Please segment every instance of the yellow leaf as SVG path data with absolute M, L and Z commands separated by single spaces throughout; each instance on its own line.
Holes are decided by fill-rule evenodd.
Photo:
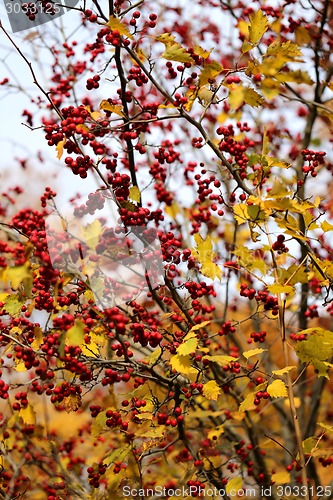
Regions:
M 271 476 L 271 481 L 276 484 L 283 484 L 290 483 L 290 473 L 286 471 L 282 471 L 274 474 Z
M 38 350 L 43 341 L 43 330 L 39 327 L 35 326 L 34 329 L 34 336 L 35 336 L 34 340 L 31 345 L 31 346 L 34 350 Z
M 249 411 L 249 410 L 253 409 L 254 405 L 255 393 L 251 393 L 243 400 L 239 407 L 238 411 L 241 412 Z
M 304 330 L 298 333 L 306 335 L 306 339 L 299 342 L 295 345 L 295 350 L 300 360 L 304 362 L 310 362 L 314 367 L 319 376 L 329 377 L 326 371 L 333 366 L 326 360 L 331 360 L 333 353 L 333 332 L 317 327 Z
M 234 217 L 238 224 L 240 225 L 246 222 L 249 218 L 248 211 L 248 207 L 246 204 L 242 203 L 243 204 L 238 204 L 233 207 L 233 211 Z
M 171 202 L 173 203 L 169 206 L 166 206 L 164 210 L 167 214 L 168 215 L 173 219 L 175 219 L 175 218 L 180 211 L 180 207 L 179 206 L 176 202 Z
M 140 203 L 141 199 L 141 194 L 139 188 L 136 186 L 132 186 L 129 191 L 130 191 L 129 196 L 131 200 L 136 202 L 139 203 Z
M 295 31 L 295 37 L 297 44 L 301 45 L 308 46 L 312 40 L 312 38 L 307 28 L 303 26 L 298 26 Z
M 32 280 L 32 271 L 31 271 L 29 262 L 26 262 L 24 265 L 7 268 L 5 272 L 5 276 L 11 283 L 12 289 L 17 290 L 21 284 L 26 279 L 31 278 Z
M 106 411 L 100 412 L 93 421 L 91 427 L 91 435 L 92 437 L 96 437 L 100 435 L 106 425 L 106 421 L 107 419 L 106 414 Z
M 98 111 L 91 111 L 91 110 L 90 106 L 85 106 L 84 109 L 86 109 L 88 112 L 91 118 L 95 121 L 96 121 L 103 115 Z
M 228 481 L 228 482 L 225 489 L 228 496 L 231 492 L 236 492 L 240 490 L 242 487 L 243 481 L 242 477 L 235 477 Z
M 203 359 L 207 359 L 212 362 L 214 362 L 222 366 L 230 364 L 230 362 L 238 360 L 240 358 L 236 358 L 232 356 L 224 355 L 217 355 L 213 356 L 204 356 Z
M 169 45 L 163 53 L 161 57 L 168 60 L 180 62 L 188 62 L 192 64 L 195 62 L 193 58 L 187 53 L 186 49 L 179 44 L 177 43 L 172 44 L 174 45 Z
M 322 222 L 320 226 L 321 226 L 321 229 L 325 232 L 332 231 L 333 229 L 333 225 L 328 222 L 329 221 L 325 221 L 323 222 Z
M 283 397 L 287 397 L 288 393 L 287 394 L 287 389 L 285 383 L 281 380 L 275 380 L 267 387 L 267 391 L 271 397 L 276 398 Z
M 210 55 L 213 50 L 213 48 L 208 51 L 207 51 L 198 45 L 195 45 L 193 49 L 194 54 L 195 54 L 204 59 L 207 59 Z
M 221 425 L 219 426 L 218 426 L 212 430 L 209 431 L 207 437 L 211 440 L 216 440 L 220 435 L 224 433 L 224 427 L 225 426 Z
M 72 394 L 69 396 L 64 398 L 63 403 L 65 410 L 66 408 L 67 413 L 69 413 L 73 411 L 75 412 L 76 411 L 81 407 L 82 403 L 82 402 L 80 394 Z
M 197 95 L 202 104 L 206 106 L 210 104 L 216 104 L 217 100 L 216 94 L 212 91 L 206 86 L 204 86 L 199 89 Z
M 205 327 L 206 326 L 212 322 L 209 320 L 207 321 L 202 322 L 199 324 L 197 324 L 192 327 L 191 328 L 189 332 L 193 332 Z
M 331 426 L 325 423 L 319 422 L 318 421 L 318 425 L 326 430 L 330 432 L 333 432 L 333 426 Z
M 111 30 L 117 30 L 120 34 L 121 35 L 128 37 L 128 38 L 133 39 L 133 37 L 126 26 L 119 18 L 112 16 L 110 16 L 109 21 L 106 25 L 110 27 Z
M 27 369 L 24 362 L 20 362 L 15 365 L 15 371 L 19 372 L 23 372 L 27 371 Z
M 145 358 L 145 363 L 146 361 L 149 365 L 153 365 L 156 363 L 160 356 L 162 352 L 161 348 L 159 347 L 153 351 L 150 355 Z
M 260 10 L 258 11 L 251 15 L 250 14 L 249 37 L 249 41 L 256 46 L 266 31 L 268 27 L 268 20 L 266 15 Z
M 160 35 L 156 37 L 156 40 L 164 44 L 166 47 L 172 45 L 176 43 L 175 38 L 176 37 L 169 32 Z
M 56 146 L 57 155 L 57 159 L 59 159 L 60 160 L 63 154 L 64 147 L 64 143 L 65 145 L 67 139 L 64 139 L 59 142 L 58 143 Z
M 4 295 L 0 300 L 5 303 L 4 309 L 12 316 L 17 316 L 21 311 L 22 307 L 24 303 L 20 301 L 19 294 L 15 294 L 7 295 L 9 294 L 4 294 Z
M 81 346 L 84 338 L 85 333 L 84 331 L 85 327 L 85 323 L 79 320 L 75 322 L 75 324 L 67 331 L 66 336 L 66 341 L 67 345 L 70 345 Z
M 247 38 L 248 38 L 249 34 L 249 23 L 244 20 L 240 20 L 238 23 L 238 28 L 239 32 Z
M 196 369 L 191 366 L 191 362 L 192 362 L 191 358 L 189 355 L 185 356 L 183 356 L 179 354 L 172 356 L 170 360 L 170 364 L 173 370 L 185 375 L 195 375 L 199 372 Z
M 273 370 L 272 373 L 274 375 L 281 376 L 295 368 L 295 366 L 287 366 L 283 368 L 278 370 Z
M 195 336 L 191 338 L 182 343 L 177 349 L 177 353 L 182 356 L 185 356 L 194 352 L 197 348 L 198 342 L 198 340 Z
M 240 107 L 244 102 L 244 97 L 246 90 L 244 86 L 240 84 L 230 84 L 229 86 L 228 84 L 229 92 L 229 96 L 228 96 L 231 109 L 236 109 Z
M 256 349 L 254 349 L 243 352 L 243 356 L 247 359 L 248 359 L 253 356 L 255 356 L 262 353 L 266 351 L 268 351 L 268 349 L 258 348 Z
M 29 403 L 26 408 L 21 408 L 19 412 L 19 415 L 22 419 L 25 425 L 35 425 L 36 421 L 36 415 L 35 411 L 31 405 Z
M 264 100 L 261 95 L 252 88 L 247 88 L 244 93 L 243 98 L 246 104 L 250 105 L 252 107 L 257 107 L 263 104 Z
M 214 379 L 203 385 L 203 395 L 207 398 L 205 399 L 217 401 L 222 391 Z
M 209 235 L 204 240 L 200 234 L 196 233 L 194 237 L 197 247 L 191 251 L 194 255 L 202 265 L 201 269 L 201 273 L 206 276 L 212 279 L 218 278 L 221 279 L 222 275 L 222 271 L 213 261 L 214 255 L 213 248 L 211 239 Z
M 110 111 L 108 112 L 114 113 L 120 116 L 120 117 L 124 117 L 122 105 L 114 105 L 110 104 L 107 100 L 102 100 L 99 106 L 99 108 L 105 111 Z
M 223 67 L 219 62 L 215 61 L 212 61 L 207 64 L 205 64 L 205 65 L 199 76 L 199 88 L 210 83 L 209 81 L 213 79 L 217 76 L 223 71 Z
M 302 441 L 302 447 L 305 454 L 311 454 L 313 450 L 316 446 L 318 442 L 318 439 L 313 436 L 310 437 Z
M 98 245 L 99 239 L 103 231 L 103 228 L 101 223 L 100 220 L 96 219 L 91 223 L 88 223 L 85 227 L 81 227 L 80 232 L 81 235 L 83 240 L 87 245 L 90 249 L 95 250 L 97 245 Z
M 293 291 L 293 287 L 289 285 L 285 285 L 278 283 L 275 284 L 267 286 L 268 291 L 273 294 L 279 294 L 283 293 L 288 294 L 292 292 Z

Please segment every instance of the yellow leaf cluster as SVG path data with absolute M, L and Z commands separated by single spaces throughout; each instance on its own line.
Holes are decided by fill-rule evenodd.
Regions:
M 216 265 L 213 261 L 215 254 L 213 251 L 213 247 L 211 239 L 209 235 L 204 239 L 201 235 L 197 233 L 194 237 L 196 244 L 196 248 L 192 249 L 192 253 L 195 258 L 199 261 L 202 266 L 200 272 L 205 276 L 212 279 L 216 278 L 221 279 L 222 275 L 222 272 L 218 265 Z

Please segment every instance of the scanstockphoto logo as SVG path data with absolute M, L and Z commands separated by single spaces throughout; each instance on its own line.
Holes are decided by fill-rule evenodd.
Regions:
M 3 0 L 12 31 L 14 33 L 37 27 L 48 22 L 52 21 L 68 12 L 71 8 L 76 7 L 80 0 L 26 0 Z
M 154 290 L 164 283 L 164 270 L 161 247 L 156 230 L 152 223 L 145 226 L 125 225 L 119 213 L 119 207 L 108 190 L 99 190 L 79 199 L 79 203 L 74 207 L 72 203 L 56 208 L 46 219 L 46 235 L 49 253 L 53 267 L 65 273 L 67 282 L 75 283 L 78 279 L 84 283 L 84 293 L 90 295 L 99 307 L 104 308 L 123 305 L 132 300 L 138 300 L 142 297 L 146 297 L 147 292 Z M 128 201 L 128 210 L 135 210 L 136 206 Z

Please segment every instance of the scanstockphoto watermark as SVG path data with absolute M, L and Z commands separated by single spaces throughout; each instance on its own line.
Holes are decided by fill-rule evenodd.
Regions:
M 65 14 L 79 3 L 79 0 L 25 0 L 3 0 L 4 4 L 11 27 L 12 32 L 15 33 L 36 27 L 51 21 Z
M 122 490 L 123 496 L 126 498 L 158 498 L 175 497 L 184 498 L 194 496 L 200 498 L 223 498 L 227 496 L 231 498 L 235 497 L 252 498 L 258 498 L 258 491 L 254 488 L 239 488 L 241 489 L 231 488 L 230 490 L 214 488 L 204 488 L 196 486 L 184 486 L 172 489 L 160 486 L 156 486 L 155 488 L 139 489 L 133 488 L 127 484 Z

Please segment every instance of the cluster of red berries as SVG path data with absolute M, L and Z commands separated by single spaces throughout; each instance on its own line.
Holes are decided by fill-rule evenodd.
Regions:
M 289 248 L 286 247 L 284 243 L 285 239 L 285 236 L 281 234 L 279 235 L 278 236 L 276 242 L 273 243 L 272 248 L 275 251 L 280 254 L 284 253 L 288 253 L 289 249 Z
M 260 405 L 262 399 L 266 400 L 269 399 L 270 396 L 268 392 L 266 391 L 258 391 L 255 396 L 254 403 L 255 407 L 256 406 Z
M 60 403 L 66 398 L 70 396 L 76 396 L 74 395 L 80 396 L 82 389 L 80 386 L 76 385 L 71 385 L 69 382 L 65 381 L 60 384 L 53 389 L 53 393 L 50 400 L 53 404 L 57 404 Z
M 311 318 L 311 319 L 315 318 L 319 316 L 318 311 L 318 305 L 314 304 L 312 305 L 310 305 L 304 314 L 307 318 Z
M 101 476 L 105 474 L 106 470 L 106 466 L 102 463 L 101 463 L 96 467 L 95 468 L 91 466 L 87 468 L 89 483 L 93 488 L 99 489 Z
M 28 406 L 27 393 L 25 392 L 20 392 L 15 394 L 15 398 L 17 402 L 13 403 L 12 407 L 14 411 L 18 411 L 22 408 L 26 408 Z
M 100 76 L 98 75 L 94 75 L 93 77 L 88 79 L 86 83 L 86 86 L 87 90 L 91 90 L 99 88 Z
M 325 162 L 324 158 L 326 154 L 326 152 L 322 151 L 316 152 L 312 150 L 305 149 L 301 151 L 301 152 L 304 162 L 308 162 L 308 165 L 304 165 L 302 168 L 302 172 L 306 174 L 307 175 L 310 173 L 312 177 L 316 177 L 317 176 L 317 172 L 315 169 L 319 166 L 324 164 Z
M 101 383 L 103 386 L 112 385 L 115 383 L 123 381 L 123 382 L 127 382 L 129 381 L 131 376 L 129 372 L 124 373 L 122 374 L 115 370 L 109 369 L 109 368 L 105 370 L 105 375 L 102 380 Z
M 265 331 L 261 331 L 257 332 L 253 332 L 250 334 L 250 338 L 253 339 L 254 342 L 264 343 L 265 342 L 265 338 L 267 334 L 267 332 Z
M 137 87 L 141 87 L 148 82 L 148 78 L 139 67 L 131 67 L 129 71 L 127 78 L 128 81 L 134 81 Z

